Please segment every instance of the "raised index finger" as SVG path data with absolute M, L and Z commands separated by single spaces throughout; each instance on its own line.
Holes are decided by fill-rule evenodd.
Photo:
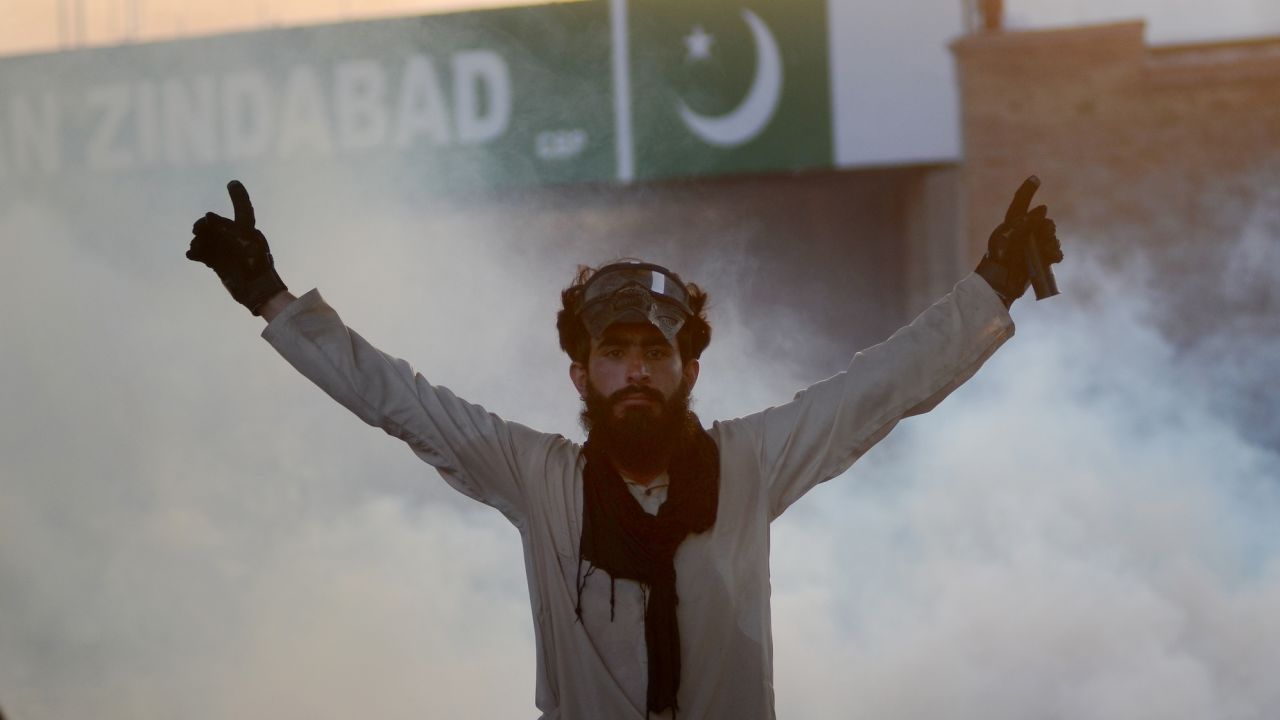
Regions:
M 233 206 L 235 223 L 251 229 L 255 227 L 255 213 L 246 189 L 238 180 L 233 180 L 228 183 L 227 187 Z
M 1027 213 L 1030 206 L 1031 200 L 1040 186 L 1040 182 L 1037 176 L 1032 175 L 1025 180 L 1016 192 L 1012 201 L 1006 212 L 1005 223 L 1011 222 L 1018 217 Z

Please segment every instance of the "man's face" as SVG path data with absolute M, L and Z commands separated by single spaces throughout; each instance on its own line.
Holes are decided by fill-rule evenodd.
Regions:
M 690 429 L 688 406 L 689 394 L 698 376 L 698 361 L 682 362 L 678 352 L 654 326 L 647 324 L 615 324 L 593 342 L 587 364 L 573 363 L 570 376 L 584 401 L 583 424 L 594 440 L 624 469 L 638 473 L 657 473 L 663 469 L 671 453 Z
M 614 323 L 598 338 L 593 338 L 587 364 L 572 363 L 570 376 L 583 399 L 587 399 L 589 388 L 609 400 L 615 417 L 620 418 L 631 412 L 642 412 L 652 415 L 660 414 L 665 403 L 675 396 L 682 384 L 687 385 L 686 392 L 691 390 L 698 376 L 697 360 L 683 363 L 679 352 L 656 327 L 647 323 Z

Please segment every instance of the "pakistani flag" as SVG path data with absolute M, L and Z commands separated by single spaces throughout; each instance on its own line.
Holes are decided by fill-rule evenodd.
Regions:
M 615 68 L 626 66 L 630 80 L 614 90 L 626 94 L 619 118 L 619 178 L 632 179 L 723 174 L 832 165 L 833 150 L 826 10 L 826 0 L 648 0 L 630 3 L 614 0 Z

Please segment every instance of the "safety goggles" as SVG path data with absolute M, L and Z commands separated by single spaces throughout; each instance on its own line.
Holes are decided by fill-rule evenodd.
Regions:
M 692 312 L 688 305 L 688 292 L 683 283 L 664 267 L 647 263 L 615 263 L 602 268 L 593 275 L 583 288 L 583 305 L 578 313 L 592 337 L 599 338 L 610 325 L 621 322 L 646 322 L 655 326 L 674 346 L 676 335 Z

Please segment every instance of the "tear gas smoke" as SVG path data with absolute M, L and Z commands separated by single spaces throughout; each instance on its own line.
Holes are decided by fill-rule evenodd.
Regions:
M 1222 400 L 1269 391 L 1257 378 L 1278 379 L 1263 359 L 1280 353 L 1280 337 L 1223 333 L 1213 344 L 1255 371 L 1232 379 L 1203 359 L 1192 362 L 1155 330 L 1154 289 L 1142 285 L 1140 272 L 1116 272 L 1088 257 L 1083 243 L 1067 241 L 1072 262 L 1060 273 L 1075 291 L 1068 302 L 1017 306 L 1018 335 L 963 389 L 927 417 L 911 421 L 848 473 L 799 507 L 777 536 L 773 556 L 779 704 L 798 717 L 840 717 L 839 707 L 877 718 L 1266 718 L 1280 705 L 1280 695 L 1266 670 L 1280 660 L 1280 627 L 1272 617 L 1280 599 L 1280 540 L 1272 530 L 1280 516 L 1280 456 L 1275 445 L 1258 444 Z
M 101 238 L 76 235 L 65 211 L 36 200 L 2 207 L 0 233 L 14 242 L 1 268 L 7 313 L 0 465 L 0 694 L 13 717 L 310 717 L 324 715 L 511 717 L 532 712 L 533 652 L 518 537 L 498 514 L 460 498 L 397 443 L 361 425 L 295 374 L 255 337 L 261 326 L 227 298 L 212 276 L 182 258 L 185 222 L 176 210 L 133 214 L 143 204 L 123 191 L 94 201 L 107 222 Z M 774 534 L 775 635 L 779 715 L 796 718 L 881 717 L 1264 718 L 1280 701 L 1268 671 L 1280 662 L 1280 547 L 1272 529 L 1280 516 L 1280 456 L 1222 405 L 1274 387 L 1278 337 L 1222 330 L 1210 353 L 1183 355 L 1156 330 L 1139 273 L 1103 268 L 1069 237 L 1061 301 L 1018 304 L 1019 333 L 974 380 L 931 414 L 905 423 L 878 449 L 781 518 Z M 550 430 L 573 431 L 577 402 L 555 342 L 555 302 L 576 261 L 598 262 L 619 254 L 606 247 L 584 253 L 538 252 L 521 246 L 510 229 L 463 221 L 440 208 L 393 208 L 366 191 L 319 210 L 304 183 L 247 178 L 286 281 L 300 291 L 315 282 L 352 325 L 432 378 L 510 418 Z M 781 401 L 814 377 L 800 377 L 793 357 L 757 354 L 755 311 L 736 303 L 732 265 L 690 249 L 656 255 L 710 288 L 716 332 L 695 396 L 704 419 L 741 414 Z M 173 202 L 192 217 L 220 202 L 213 179 L 202 196 Z M 1246 237 L 1238 253 L 1274 252 L 1276 236 Z M 784 345 L 804 349 L 809 326 L 799 322 Z M 1234 375 L 1215 367 L 1229 356 Z

